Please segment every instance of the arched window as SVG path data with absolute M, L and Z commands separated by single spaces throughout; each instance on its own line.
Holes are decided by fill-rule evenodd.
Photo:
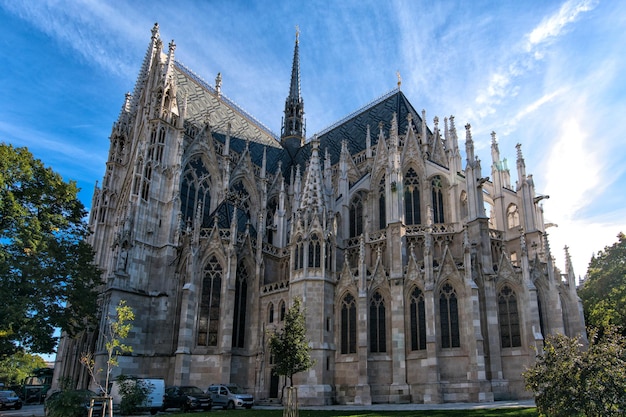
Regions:
M 363 232 L 363 205 L 362 196 L 358 193 L 352 200 L 349 211 L 350 221 L 350 237 L 356 237 L 360 236 Z
M 303 268 L 304 266 L 304 248 L 303 241 L 301 237 L 298 237 L 295 247 L 294 266 L 294 270 L 298 270 Z
M 370 351 L 373 353 L 386 352 L 386 333 L 385 310 L 385 306 L 384 299 L 378 291 L 372 295 L 370 302 L 369 316 L 370 336 Z
M 379 184 L 378 194 L 379 216 L 379 229 L 385 229 L 387 224 L 386 215 L 386 199 L 385 180 L 385 176 L 383 176 Z
M 415 171 L 411 167 L 404 177 L 405 222 L 407 225 L 420 224 L 421 222 L 419 180 Z
M 164 127 L 159 128 L 158 141 L 156 147 L 155 156 L 155 160 L 158 162 L 162 162 L 165 145 L 165 137 L 166 131 Z
M 431 186 L 433 218 L 433 223 L 437 224 L 441 223 L 445 223 L 444 212 L 444 206 L 442 186 L 442 182 L 441 177 L 438 175 L 433 178 L 431 182 Z
M 342 300 L 341 309 L 341 353 L 344 354 L 356 353 L 356 337 L 357 333 L 356 326 L 356 300 L 351 294 L 347 294 Z
M 198 322 L 198 327 L 197 344 L 200 346 L 217 346 L 220 311 L 220 303 L 222 272 L 222 267 L 217 259 L 214 255 L 205 266 L 200 303 L 200 308 Z
M 459 321 L 458 308 L 458 302 L 455 290 L 448 282 L 442 288 L 440 292 L 440 299 L 439 306 L 441 333 L 441 344 L 442 348 L 451 348 L 460 347 Z
M 273 197 L 268 204 L 266 220 L 266 241 L 270 244 L 274 244 L 274 235 L 276 230 L 275 221 L 275 215 L 277 211 L 278 207 L 278 201 L 276 197 Z
M 411 346 L 411 350 L 422 350 L 426 349 L 426 331 L 425 308 L 424 294 L 417 286 L 412 292 L 410 298 L 410 312 Z
M 268 321 L 269 323 L 273 323 L 274 321 L 274 307 L 273 303 L 270 303 L 269 306 L 269 314 Z
M 247 269 L 243 263 L 239 263 L 237 270 L 237 274 L 235 294 L 235 299 L 232 342 L 232 347 L 243 348 L 245 344 L 246 316 L 247 302 L 247 278 L 248 276 Z
M 510 204 L 507 210 L 507 216 L 508 228 L 510 229 L 516 227 L 520 225 L 519 213 L 518 208 L 515 204 Z
M 181 209 L 183 224 L 184 227 L 186 222 L 191 221 L 199 214 L 202 216 L 202 227 L 210 227 L 210 220 L 211 199 L 210 195 L 211 181 L 210 175 L 200 156 L 196 156 L 189 161 L 186 166 L 182 176 L 181 193 Z M 202 207 L 202 213 L 197 213 L 200 203 Z
M 498 317 L 500 328 L 501 347 L 504 348 L 517 347 L 521 346 L 521 341 L 519 317 L 515 292 L 508 286 L 504 286 L 500 291 L 498 295 Z
M 142 199 L 148 201 L 151 180 L 152 172 L 152 167 L 150 163 L 147 163 L 144 169 L 144 174 L 142 180 L 141 193 L 141 197 Z
M 284 301 L 281 301 L 279 307 L 280 312 L 279 321 L 284 321 L 286 312 L 286 306 Z
M 309 243 L 309 253 L 308 266 L 310 267 L 319 268 L 321 260 L 321 245 L 318 236 L 315 234 L 310 237 Z

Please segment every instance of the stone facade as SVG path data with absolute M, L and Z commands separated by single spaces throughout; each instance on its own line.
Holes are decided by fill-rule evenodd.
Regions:
M 89 381 L 76 359 L 89 348 L 102 364 L 104 321 L 124 299 L 136 314 L 132 335 L 124 342 L 133 346 L 133 354 L 121 357 L 116 373 L 165 379 L 167 384 L 193 384 L 205 389 L 212 383 L 236 383 L 253 393 L 258 401 L 277 399 L 284 381 L 273 374 L 267 334 L 281 326 L 284 314 L 295 296 L 303 300 L 314 368 L 295 376 L 301 404 L 433 403 L 526 398 L 521 372 L 532 363 L 546 333 L 584 334 L 584 324 L 569 255 L 564 275 L 553 265 L 541 207 L 531 174 L 527 174 L 520 145 L 517 149 L 517 183 L 512 185 L 508 167 L 500 155 L 496 135 L 492 134 L 490 177 L 486 176 L 475 153 L 470 124 L 465 126 L 465 163 L 461 156 L 454 116 L 427 124 L 425 110 L 418 114 L 399 87 L 305 141 L 304 103 L 300 95 L 299 41 L 296 36 L 292 74 L 281 134 L 277 136 L 221 94 L 221 75 L 212 87 L 175 60 L 173 41 L 165 52 L 156 25 L 133 94 L 128 94 L 110 137 L 111 145 L 103 182 L 95 189 L 91 213 L 92 241 L 105 281 L 101 294 L 102 324 L 100 331 L 77 339 L 63 338 L 54 371 L 85 386 Z

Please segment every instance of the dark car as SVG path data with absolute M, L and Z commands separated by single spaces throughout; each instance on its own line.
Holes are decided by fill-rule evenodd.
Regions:
M 66 390 L 62 391 L 57 391 L 47 396 L 44 403 L 44 415 L 48 416 L 51 408 L 61 409 L 65 415 L 79 417 L 88 416 L 89 409 L 92 399 L 94 399 L 93 411 L 92 415 L 97 416 L 102 414 L 103 403 L 103 399 L 93 392 L 89 390 Z
M 164 411 L 169 408 L 180 408 L 183 412 L 201 409 L 207 411 L 211 410 L 212 406 L 212 400 L 210 396 L 205 393 L 199 388 L 195 386 L 172 386 L 166 388 L 164 397 L 162 410 Z
M 0 392 L 0 410 L 13 408 L 17 410 L 21 409 L 23 404 L 21 399 L 19 397 L 14 391 L 4 390 Z

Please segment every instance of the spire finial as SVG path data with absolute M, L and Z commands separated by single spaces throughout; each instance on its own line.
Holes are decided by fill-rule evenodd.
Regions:
M 299 41 L 299 36 L 300 32 L 299 25 L 297 25 L 295 26 L 296 32 L 296 43 L 300 42 Z
M 397 86 L 399 90 L 401 87 L 402 81 L 401 76 L 399 70 L 396 72 L 397 80 Z

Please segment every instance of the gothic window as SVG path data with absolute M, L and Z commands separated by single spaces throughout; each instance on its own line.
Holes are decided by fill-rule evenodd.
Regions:
M 325 267 L 328 271 L 332 270 L 332 251 L 330 241 L 326 241 L 325 250 Z
M 133 189 L 132 191 L 133 195 L 138 195 L 139 193 L 140 188 L 142 180 L 143 166 L 143 160 L 140 158 L 137 163 L 134 174 L 133 185 Z
M 219 324 L 220 310 L 221 283 L 222 279 L 222 266 L 214 255 L 208 262 L 204 269 L 204 276 L 202 286 L 198 324 L 197 344 L 200 346 L 217 346 Z
M 321 246 L 320 241 L 317 235 L 313 234 L 309 241 L 308 265 L 309 267 L 318 268 L 320 267 L 321 257 Z
M 515 204 L 510 204 L 507 210 L 507 216 L 508 228 L 510 229 L 516 227 L 520 225 L 519 213 L 518 208 Z
M 269 314 L 268 321 L 269 323 L 273 323 L 274 321 L 274 307 L 273 303 L 270 303 L 269 306 Z
M 149 161 L 154 159 L 156 144 L 156 140 L 157 134 L 156 129 L 152 129 L 150 133 L 150 137 L 149 141 L 148 148 L 147 160 Z
M 415 171 L 411 167 L 404 176 L 404 191 L 405 213 L 405 221 L 407 225 L 419 224 L 421 223 L 420 204 L 419 180 Z
M 424 294 L 417 286 L 412 292 L 410 298 L 410 312 L 411 346 L 411 350 L 422 350 L 426 349 L 426 331 L 425 308 Z
M 383 176 L 380 182 L 378 192 L 379 216 L 379 229 L 385 229 L 387 224 L 386 217 L 386 202 L 385 195 L 386 197 L 385 182 L 385 177 Z
M 350 206 L 349 212 L 350 220 L 350 237 L 356 237 L 360 236 L 363 232 L 363 203 L 362 196 L 358 193 L 352 200 Z
M 445 223 L 444 214 L 444 206 L 442 186 L 442 182 L 441 177 L 438 175 L 432 179 L 431 184 L 433 219 L 433 223 L 437 224 L 441 223 Z
M 268 206 L 266 220 L 266 237 L 267 243 L 272 244 L 274 243 L 274 235 L 276 230 L 275 221 L 275 215 L 277 211 L 278 205 L 278 200 L 274 197 L 269 201 Z
M 504 286 L 500 291 L 498 295 L 498 317 L 500 328 L 501 347 L 504 348 L 517 347 L 521 346 L 520 326 L 519 317 L 515 292 L 508 286 Z
M 244 264 L 240 263 L 237 269 L 237 276 L 235 294 L 235 306 L 233 326 L 232 347 L 243 348 L 245 344 L 246 316 L 247 298 L 247 279 L 248 275 L 247 270 Z
M 376 291 L 371 298 L 370 302 L 369 315 L 370 339 L 370 351 L 373 353 L 377 353 L 386 352 L 386 335 L 385 312 L 385 305 L 384 300 L 380 293 Z
M 197 156 L 190 160 L 186 166 L 182 176 L 181 195 L 181 211 L 184 222 L 191 221 L 199 214 L 202 216 L 201 227 L 209 227 L 210 223 L 211 195 L 210 197 L 211 180 L 210 175 L 200 157 Z M 196 213 L 201 205 L 202 213 Z
M 439 308 L 441 332 L 441 344 L 442 348 L 451 348 L 460 347 L 459 319 L 458 308 L 458 302 L 455 290 L 448 282 L 442 288 L 440 292 Z
M 298 237 L 295 247 L 294 266 L 294 270 L 298 270 L 303 268 L 304 266 L 304 248 L 303 241 L 301 237 Z
M 158 141 L 156 147 L 155 156 L 155 160 L 158 162 L 162 162 L 165 145 L 165 134 L 166 132 L 164 127 L 159 128 Z
M 152 167 L 150 163 L 147 163 L 144 169 L 141 188 L 141 198 L 144 200 L 148 200 L 152 173 Z
M 279 321 L 284 321 L 286 312 L 286 306 L 284 301 L 281 301 L 280 304 L 279 308 L 280 312 Z
M 343 299 L 341 305 L 341 353 L 344 354 L 356 353 L 356 337 L 357 333 L 356 326 L 356 300 L 351 294 L 347 294 Z

